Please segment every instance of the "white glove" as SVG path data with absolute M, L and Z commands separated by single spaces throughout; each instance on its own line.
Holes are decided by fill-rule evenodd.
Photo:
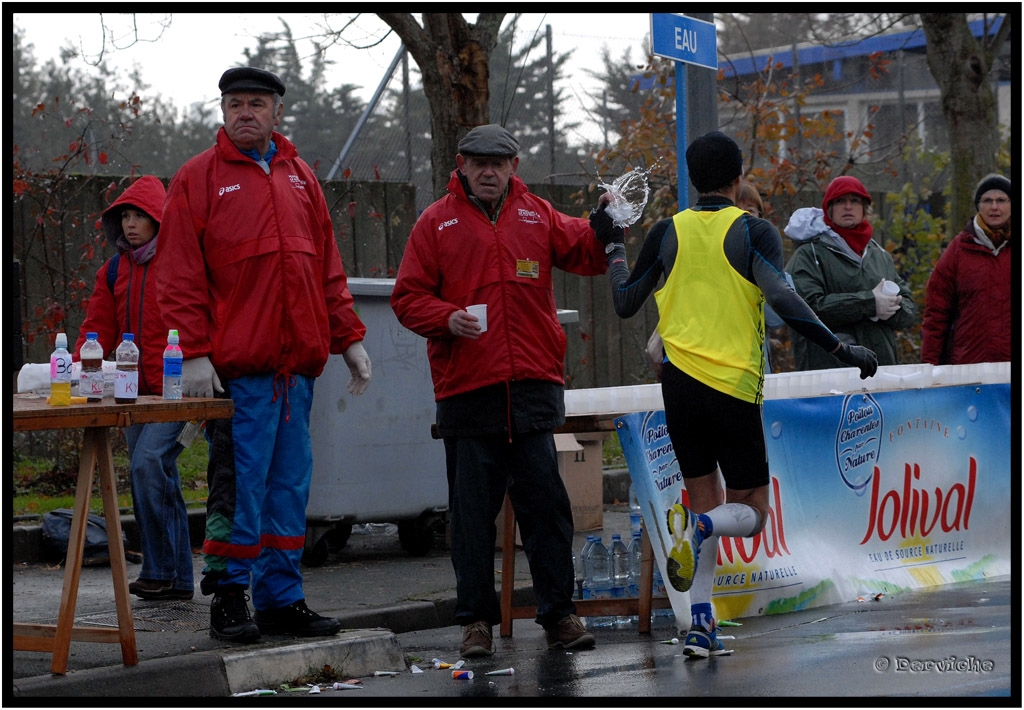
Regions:
M 352 375 L 346 389 L 353 395 L 358 396 L 365 392 L 371 378 L 371 361 L 360 340 L 351 345 L 342 355 Z
M 886 320 L 899 311 L 902 298 L 897 292 L 894 296 L 885 292 L 886 279 L 882 279 L 872 291 L 875 299 L 876 313 L 874 320 Z
M 182 364 L 182 395 L 189 397 L 202 397 L 209 398 L 214 396 L 214 391 L 221 393 L 225 392 L 209 357 L 203 357 L 184 360 Z

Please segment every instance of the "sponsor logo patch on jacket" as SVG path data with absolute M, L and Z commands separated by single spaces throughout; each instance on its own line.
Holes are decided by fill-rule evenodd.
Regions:
M 289 175 L 288 178 L 292 184 L 294 188 L 301 189 L 305 189 L 306 181 L 301 179 L 298 175 Z
M 458 218 L 454 218 L 441 223 L 438 227 L 439 232 L 448 227 L 458 224 Z
M 527 224 L 539 224 L 541 221 L 539 213 L 533 210 L 519 208 L 518 213 L 520 221 Z
M 229 186 L 221 187 L 219 190 L 219 196 L 223 196 L 226 192 L 227 193 L 235 191 L 240 190 L 241 186 L 240 184 L 237 184 Z

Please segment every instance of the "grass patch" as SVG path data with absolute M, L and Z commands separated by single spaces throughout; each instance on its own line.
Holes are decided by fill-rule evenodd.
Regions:
M 66 457 L 67 463 L 61 465 L 54 460 L 42 457 L 19 457 L 15 455 L 13 516 L 41 516 L 58 508 L 74 508 L 74 490 L 78 473 L 78 457 Z M 177 461 L 184 500 L 189 508 L 203 505 L 208 495 L 206 476 L 209 444 L 200 436 L 182 452 Z M 132 512 L 129 465 L 126 446 L 123 436 L 114 436 L 111 441 L 118 495 L 118 504 L 123 512 Z M 90 507 L 91 512 L 102 514 L 102 503 L 98 480 L 94 484 Z
M 618 468 L 626 468 L 626 463 L 619 438 L 616 434 L 605 439 L 603 443 L 602 458 L 602 462 L 605 467 Z

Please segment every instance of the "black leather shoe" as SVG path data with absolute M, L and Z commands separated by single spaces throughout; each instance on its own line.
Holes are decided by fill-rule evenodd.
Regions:
M 261 633 L 272 635 L 291 635 L 308 637 L 335 635 L 341 628 L 341 622 L 337 619 L 322 616 L 308 609 L 303 598 L 291 604 L 280 608 L 255 612 L 254 620 Z
M 214 638 L 234 642 L 251 643 L 260 639 L 260 631 L 257 625 L 251 619 L 247 602 L 248 598 L 241 588 L 223 588 L 215 592 L 211 605 L 210 635 Z

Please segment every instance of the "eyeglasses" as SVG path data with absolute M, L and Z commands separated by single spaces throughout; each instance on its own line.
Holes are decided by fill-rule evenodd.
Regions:
M 1011 201 L 1007 198 L 1003 198 L 982 198 L 979 204 L 1004 206 Z

